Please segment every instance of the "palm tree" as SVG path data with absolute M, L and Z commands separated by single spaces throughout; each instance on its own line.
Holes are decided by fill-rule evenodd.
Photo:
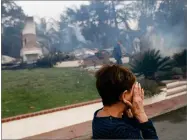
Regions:
M 170 59 L 170 57 L 162 57 L 159 50 L 158 50 L 152 49 L 154 50 L 150 50 L 143 52 L 145 53 L 141 53 L 134 58 L 130 64 L 132 70 L 137 76 L 141 76 L 142 75 L 147 79 L 151 79 L 156 80 L 156 73 L 159 72 L 163 72 L 170 71 L 172 67 Z

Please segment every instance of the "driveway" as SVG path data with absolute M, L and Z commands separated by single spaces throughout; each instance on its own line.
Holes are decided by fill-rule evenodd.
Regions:
M 153 119 L 152 119 L 156 128 L 160 140 L 187 140 L 187 107 L 183 107 L 183 108 L 171 112 L 155 118 Z

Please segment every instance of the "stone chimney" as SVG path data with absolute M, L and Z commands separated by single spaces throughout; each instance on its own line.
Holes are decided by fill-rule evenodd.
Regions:
M 32 63 L 36 61 L 43 55 L 42 53 L 42 49 L 38 46 L 36 36 L 36 30 L 35 23 L 33 17 L 27 17 L 26 19 L 24 28 L 22 32 L 22 40 L 23 46 L 22 44 L 23 48 L 21 50 L 20 55 L 23 59 L 23 61 L 28 63 Z

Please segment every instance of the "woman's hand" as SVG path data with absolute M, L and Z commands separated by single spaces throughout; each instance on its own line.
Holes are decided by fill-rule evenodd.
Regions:
M 141 87 L 139 83 L 135 83 L 137 84 L 133 85 L 132 91 L 131 91 L 133 96 L 132 103 L 129 102 L 125 100 L 123 101 L 127 104 L 128 104 L 131 109 L 133 116 L 137 118 L 141 124 L 142 123 L 149 121 L 148 120 L 148 118 L 145 112 L 143 104 L 144 96 L 144 91 Z
M 127 109 L 129 110 L 125 111 L 125 113 L 129 118 L 133 118 L 134 117 L 132 113 L 131 109 Z
M 136 83 L 134 86 L 133 91 L 132 89 L 133 98 L 132 105 L 132 109 L 134 116 L 138 119 L 140 123 L 147 122 L 148 120 L 148 118 L 145 112 L 143 104 L 144 96 L 144 91 L 141 87 L 140 83 Z

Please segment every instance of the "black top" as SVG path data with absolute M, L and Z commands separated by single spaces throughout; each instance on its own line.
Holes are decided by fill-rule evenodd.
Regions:
M 111 116 L 107 117 L 96 117 L 97 114 L 100 109 L 94 113 L 94 118 L 92 122 L 92 127 L 93 139 L 143 139 L 141 138 L 148 139 L 158 139 L 158 137 L 155 129 L 150 119 L 148 122 L 143 123 L 139 123 L 137 119 L 133 118 L 129 118 L 125 116 L 124 116 L 121 118 L 116 118 Z

